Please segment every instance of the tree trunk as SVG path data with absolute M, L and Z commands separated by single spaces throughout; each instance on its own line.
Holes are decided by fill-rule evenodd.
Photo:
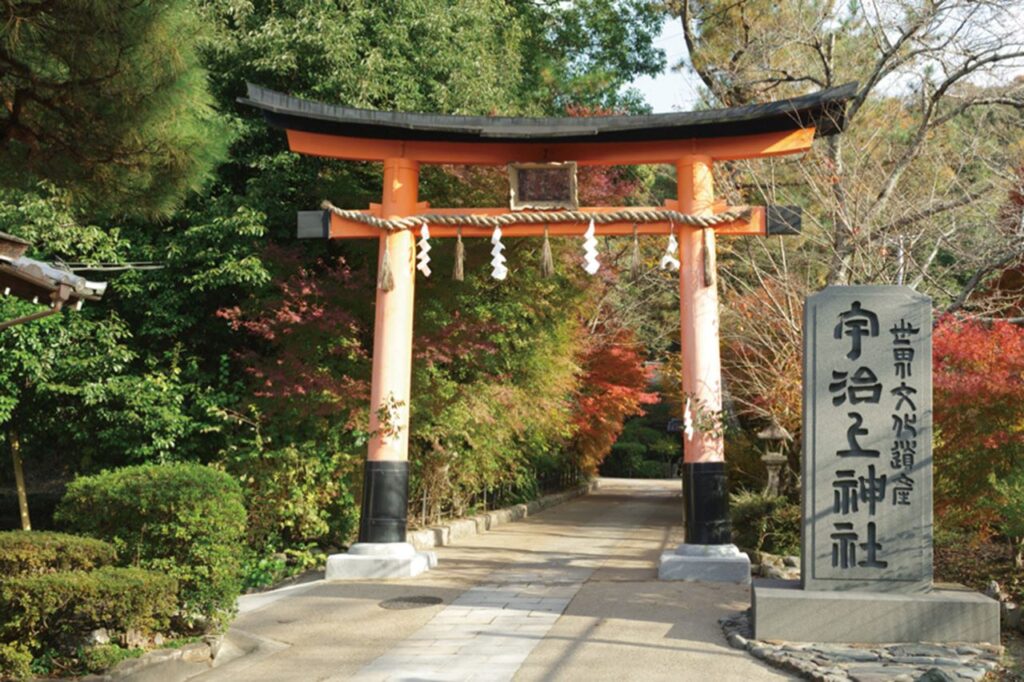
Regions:
M 849 283 L 850 270 L 855 250 L 854 237 L 854 228 L 850 223 L 847 201 L 841 142 L 836 135 L 828 138 L 827 146 L 832 175 L 830 179 L 834 203 L 833 211 L 834 225 L 834 238 L 832 260 L 827 282 L 832 285 L 845 285 Z
M 20 452 L 20 440 L 16 429 L 12 426 L 8 433 L 10 449 L 15 477 L 22 530 L 30 531 L 31 527 L 23 469 L 23 465 Z

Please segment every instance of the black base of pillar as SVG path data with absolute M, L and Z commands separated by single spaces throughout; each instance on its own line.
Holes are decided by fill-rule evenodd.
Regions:
M 359 543 L 389 543 L 406 541 L 408 486 L 408 461 L 367 461 L 365 465 L 363 494 L 359 535 Z
M 683 487 L 685 531 L 685 544 L 718 545 L 732 543 L 725 466 L 724 462 L 683 463 Z

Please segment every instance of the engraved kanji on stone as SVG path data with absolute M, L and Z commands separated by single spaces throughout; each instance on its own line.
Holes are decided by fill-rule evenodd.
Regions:
M 911 363 L 914 357 L 914 348 L 909 348 L 898 347 L 893 349 L 894 365 L 896 376 L 901 379 L 906 379 L 912 375 Z
M 912 503 L 910 496 L 913 490 L 914 483 L 907 473 L 903 471 L 893 482 L 892 490 L 893 492 L 892 501 L 893 505 L 900 506 L 908 506 Z
M 868 503 L 868 513 L 873 516 L 876 512 L 876 503 L 880 502 L 884 502 L 887 480 L 887 475 L 876 476 L 875 465 L 869 465 L 868 470 L 868 476 L 863 476 L 859 477 L 860 489 L 860 501 Z
M 917 435 L 917 430 L 916 426 L 918 419 L 917 413 L 905 413 L 902 415 L 893 414 L 893 431 L 897 439 L 914 439 Z
M 892 468 L 897 469 L 911 469 L 914 465 L 917 448 L 917 441 L 913 439 L 897 439 L 893 444 L 891 451 L 891 458 L 890 463 Z
M 878 319 L 875 313 L 861 307 L 860 301 L 854 301 L 848 311 L 843 312 L 838 315 L 840 321 L 836 325 L 833 333 L 834 339 L 841 339 L 845 335 L 851 339 L 851 349 L 847 354 L 847 359 L 854 360 L 860 358 L 862 346 L 862 336 L 878 337 Z
M 878 450 L 866 449 L 859 444 L 858 437 L 868 435 L 868 429 L 862 427 L 864 419 L 858 412 L 850 412 L 847 416 L 853 419 L 853 424 L 848 428 L 847 433 L 848 449 L 840 450 L 835 453 L 841 457 L 879 457 L 880 453 Z
M 840 470 L 836 472 L 836 479 L 833 483 L 834 493 L 834 506 L 833 511 L 838 514 L 847 514 L 858 511 L 858 483 L 855 470 Z
M 910 337 L 919 333 L 920 329 L 914 327 L 904 319 L 901 319 L 900 322 L 893 326 L 890 331 L 894 338 L 894 345 L 910 346 Z
M 859 544 L 859 547 L 864 551 L 867 557 L 862 561 L 858 562 L 857 566 L 872 568 L 886 568 L 889 562 L 879 560 L 877 557 L 878 552 L 882 550 L 882 544 L 876 541 L 876 525 L 874 521 L 867 524 L 867 541 Z
M 858 535 L 853 529 L 853 523 L 847 522 L 833 523 L 835 532 L 831 534 L 832 544 L 832 567 L 847 569 L 856 566 L 856 550 Z
M 881 394 L 882 386 L 874 372 L 869 367 L 860 367 L 850 377 L 848 372 L 833 370 L 832 375 L 833 382 L 829 384 L 829 390 L 833 395 L 832 401 L 833 405 L 842 405 L 848 398 L 851 405 L 861 403 L 869 403 L 878 404 Z
M 907 385 L 905 381 L 901 381 L 900 385 L 894 388 L 889 392 L 899 398 L 894 410 L 900 410 L 904 403 L 909 404 L 910 411 L 915 411 L 918 409 L 910 396 L 917 394 L 917 390 L 911 386 Z

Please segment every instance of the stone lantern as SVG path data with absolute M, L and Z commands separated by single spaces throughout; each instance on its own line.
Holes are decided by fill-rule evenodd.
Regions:
M 765 443 L 765 453 L 760 460 L 765 464 L 767 472 L 767 480 L 765 492 L 776 496 L 780 494 L 781 480 L 781 473 L 788 460 L 784 453 L 786 444 L 792 440 L 791 434 L 785 429 L 772 417 L 770 424 L 764 429 L 756 434 L 757 438 Z

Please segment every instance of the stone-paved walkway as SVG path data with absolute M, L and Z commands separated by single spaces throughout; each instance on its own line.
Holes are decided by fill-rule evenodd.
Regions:
M 204 681 L 365 680 L 776 680 L 792 678 L 727 645 L 717 620 L 749 605 L 747 588 L 735 585 L 659 582 L 656 577 L 659 554 L 681 540 L 679 481 L 605 481 L 595 493 L 438 551 L 439 567 L 413 580 L 312 584 L 250 602 L 231 629 L 261 644 L 255 652 L 196 678 Z M 412 597 L 440 599 L 438 605 L 404 610 L 382 609 L 384 600 Z
M 554 583 L 537 581 L 536 576 L 506 575 L 496 572 L 490 576 L 488 583 L 474 587 L 459 597 L 424 626 L 358 672 L 354 679 L 363 682 L 374 682 L 395 679 L 470 680 L 510 680 L 536 646 L 550 630 L 581 586 L 581 582 Z

